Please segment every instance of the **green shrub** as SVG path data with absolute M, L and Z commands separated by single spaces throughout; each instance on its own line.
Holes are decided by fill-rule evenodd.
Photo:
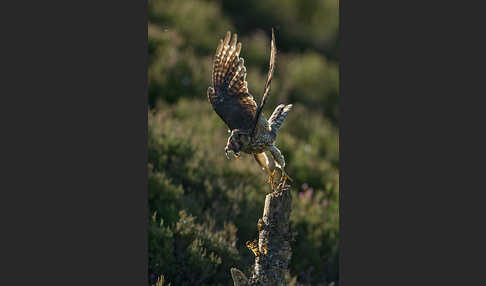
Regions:
M 230 268 L 235 266 L 250 275 L 254 257 L 244 243 L 257 237 L 256 223 L 262 214 L 265 196 L 270 190 L 266 175 L 255 162 L 252 156 L 243 155 L 241 159 L 228 161 L 223 153 L 228 135 L 227 128 L 213 110 L 206 97 L 206 91 L 211 79 L 212 57 L 218 41 L 229 30 L 238 33 L 243 45 L 242 53 L 248 72 L 249 90 L 259 103 L 266 78 L 269 56 L 270 26 L 277 27 L 277 67 L 272 84 L 272 92 L 263 112 L 268 117 L 278 103 L 293 103 L 294 107 L 281 128 L 276 143 L 286 158 L 288 172 L 293 179 L 293 207 L 291 215 L 291 228 L 298 234 L 292 244 L 293 252 L 288 279 L 290 285 L 326 285 L 332 281 L 338 281 L 339 192 L 338 103 L 338 64 L 333 50 L 337 45 L 337 1 L 249 1 L 244 5 L 236 1 L 185 0 L 149 0 L 148 48 L 149 52 L 148 87 L 150 111 L 148 117 L 149 271 L 151 285 L 231 285 Z
M 176 285 L 188 281 L 197 285 L 225 285 L 230 282 L 229 269 L 234 266 L 249 270 L 254 258 L 243 243 L 257 236 L 256 223 L 262 213 L 265 194 L 271 190 L 266 183 L 266 175 L 259 168 L 251 156 L 244 156 L 239 160 L 227 161 L 223 149 L 228 135 L 224 126 L 207 101 L 203 100 L 181 100 L 175 105 L 159 104 L 149 115 L 149 201 L 151 216 L 155 213 L 158 220 L 151 223 L 150 242 L 150 269 L 154 275 L 164 274 L 166 280 Z M 329 269 L 329 265 L 338 265 L 334 259 L 337 255 L 338 203 L 338 182 L 336 166 L 330 163 L 330 159 L 336 160 L 337 135 L 336 130 L 319 115 L 297 106 L 282 129 L 277 142 L 287 157 L 289 171 L 294 180 L 294 204 L 292 214 L 292 226 L 298 233 L 291 265 L 291 274 L 298 275 L 305 270 L 313 277 L 325 279 L 337 275 Z M 311 205 L 305 197 L 296 196 L 300 185 L 307 182 L 316 188 L 316 198 Z M 309 115 L 309 121 L 321 126 L 318 132 L 310 127 L 301 128 L 298 117 L 303 114 Z M 306 140 L 312 143 L 311 151 L 306 151 Z M 310 265 L 321 265 L 313 271 Z M 200 273 L 212 273 L 208 276 L 200 276 Z M 325 199 L 328 205 L 321 205 Z M 205 277 L 200 282 L 197 277 Z M 176 245 L 176 241 L 185 243 Z M 185 219 L 187 224 L 180 223 Z

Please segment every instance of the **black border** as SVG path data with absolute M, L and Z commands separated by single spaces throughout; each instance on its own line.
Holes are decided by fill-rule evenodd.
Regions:
M 1 116 L 2 168 L 0 205 L 2 230 L 0 285 L 38 284 L 44 285 L 147 285 L 147 0 L 141 1 L 121 1 L 9 3 L 10 7 L 2 9 L 2 51 Z M 340 1 L 340 285 L 459 285 L 484 285 L 481 264 L 471 264 L 465 254 L 472 253 L 481 258 L 484 241 L 478 232 L 485 225 L 480 212 L 482 200 L 472 196 L 481 193 L 484 184 L 470 177 L 482 170 L 481 166 L 471 169 L 464 159 L 479 157 L 468 144 L 482 141 L 471 139 L 464 134 L 482 134 L 484 120 L 476 118 L 477 129 L 470 129 L 464 118 L 483 114 L 481 104 L 471 101 L 483 95 L 482 81 L 477 87 L 471 86 L 481 72 L 473 72 L 464 65 L 482 63 L 483 48 L 473 55 L 473 49 L 481 45 L 471 40 L 482 39 L 484 25 L 477 22 L 483 9 L 462 10 L 466 5 L 447 6 L 445 2 L 435 6 L 425 2 L 361 1 Z M 472 102 L 476 110 L 463 106 L 463 102 Z
M 11 7 L 2 7 L 2 16 L 10 16 L 7 23 L 2 24 L 2 98 L 2 170 L 1 189 L 2 244 L 0 254 L 3 266 L 0 285 L 148 285 L 147 266 L 147 80 L 147 0 L 137 1 L 106 1 L 10 3 Z
M 484 252 L 484 235 L 477 234 L 484 224 L 479 211 L 484 200 L 477 198 L 478 190 L 484 188 L 484 179 L 475 180 L 472 175 L 483 169 L 482 165 L 474 166 L 465 161 L 481 157 L 483 146 L 477 149 L 471 148 L 479 141 L 470 137 L 483 133 L 485 120 L 479 120 L 484 105 L 474 101 L 484 92 L 483 82 L 474 80 L 482 73 L 467 66 L 484 63 L 484 46 L 476 35 L 483 34 L 481 8 L 443 2 L 419 1 L 394 2 L 386 1 L 340 1 L 340 256 L 340 285 L 484 285 L 484 275 L 478 270 L 483 263 L 470 260 L 469 255 L 481 257 Z

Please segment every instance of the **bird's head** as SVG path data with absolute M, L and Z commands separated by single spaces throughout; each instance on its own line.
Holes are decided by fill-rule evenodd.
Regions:
M 249 144 L 250 142 L 250 136 L 249 132 L 238 130 L 240 129 L 234 129 L 231 132 L 230 138 L 229 136 L 225 149 L 225 152 L 228 159 L 230 159 L 229 154 L 233 153 L 234 157 L 239 158 L 242 147 Z

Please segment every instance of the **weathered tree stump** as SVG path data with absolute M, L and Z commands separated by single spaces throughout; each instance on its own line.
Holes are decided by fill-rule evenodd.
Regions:
M 289 226 L 289 222 L 291 207 L 291 200 L 290 185 L 280 184 L 274 191 L 266 196 L 263 217 L 259 220 L 258 225 L 259 238 L 257 247 L 251 243 L 246 245 L 256 254 L 253 275 L 249 280 L 239 269 L 231 268 L 231 273 L 235 286 L 274 285 L 286 285 L 285 275 L 286 275 L 291 256 L 291 249 L 290 244 L 291 236 Z

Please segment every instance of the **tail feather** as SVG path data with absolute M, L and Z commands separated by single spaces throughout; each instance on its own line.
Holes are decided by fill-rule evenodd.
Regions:
M 271 132 L 276 133 L 281 126 L 283 122 L 287 116 L 292 107 L 292 104 L 284 105 L 285 104 L 280 104 L 280 105 L 276 107 L 274 111 L 269 120 L 270 128 L 271 126 Z

